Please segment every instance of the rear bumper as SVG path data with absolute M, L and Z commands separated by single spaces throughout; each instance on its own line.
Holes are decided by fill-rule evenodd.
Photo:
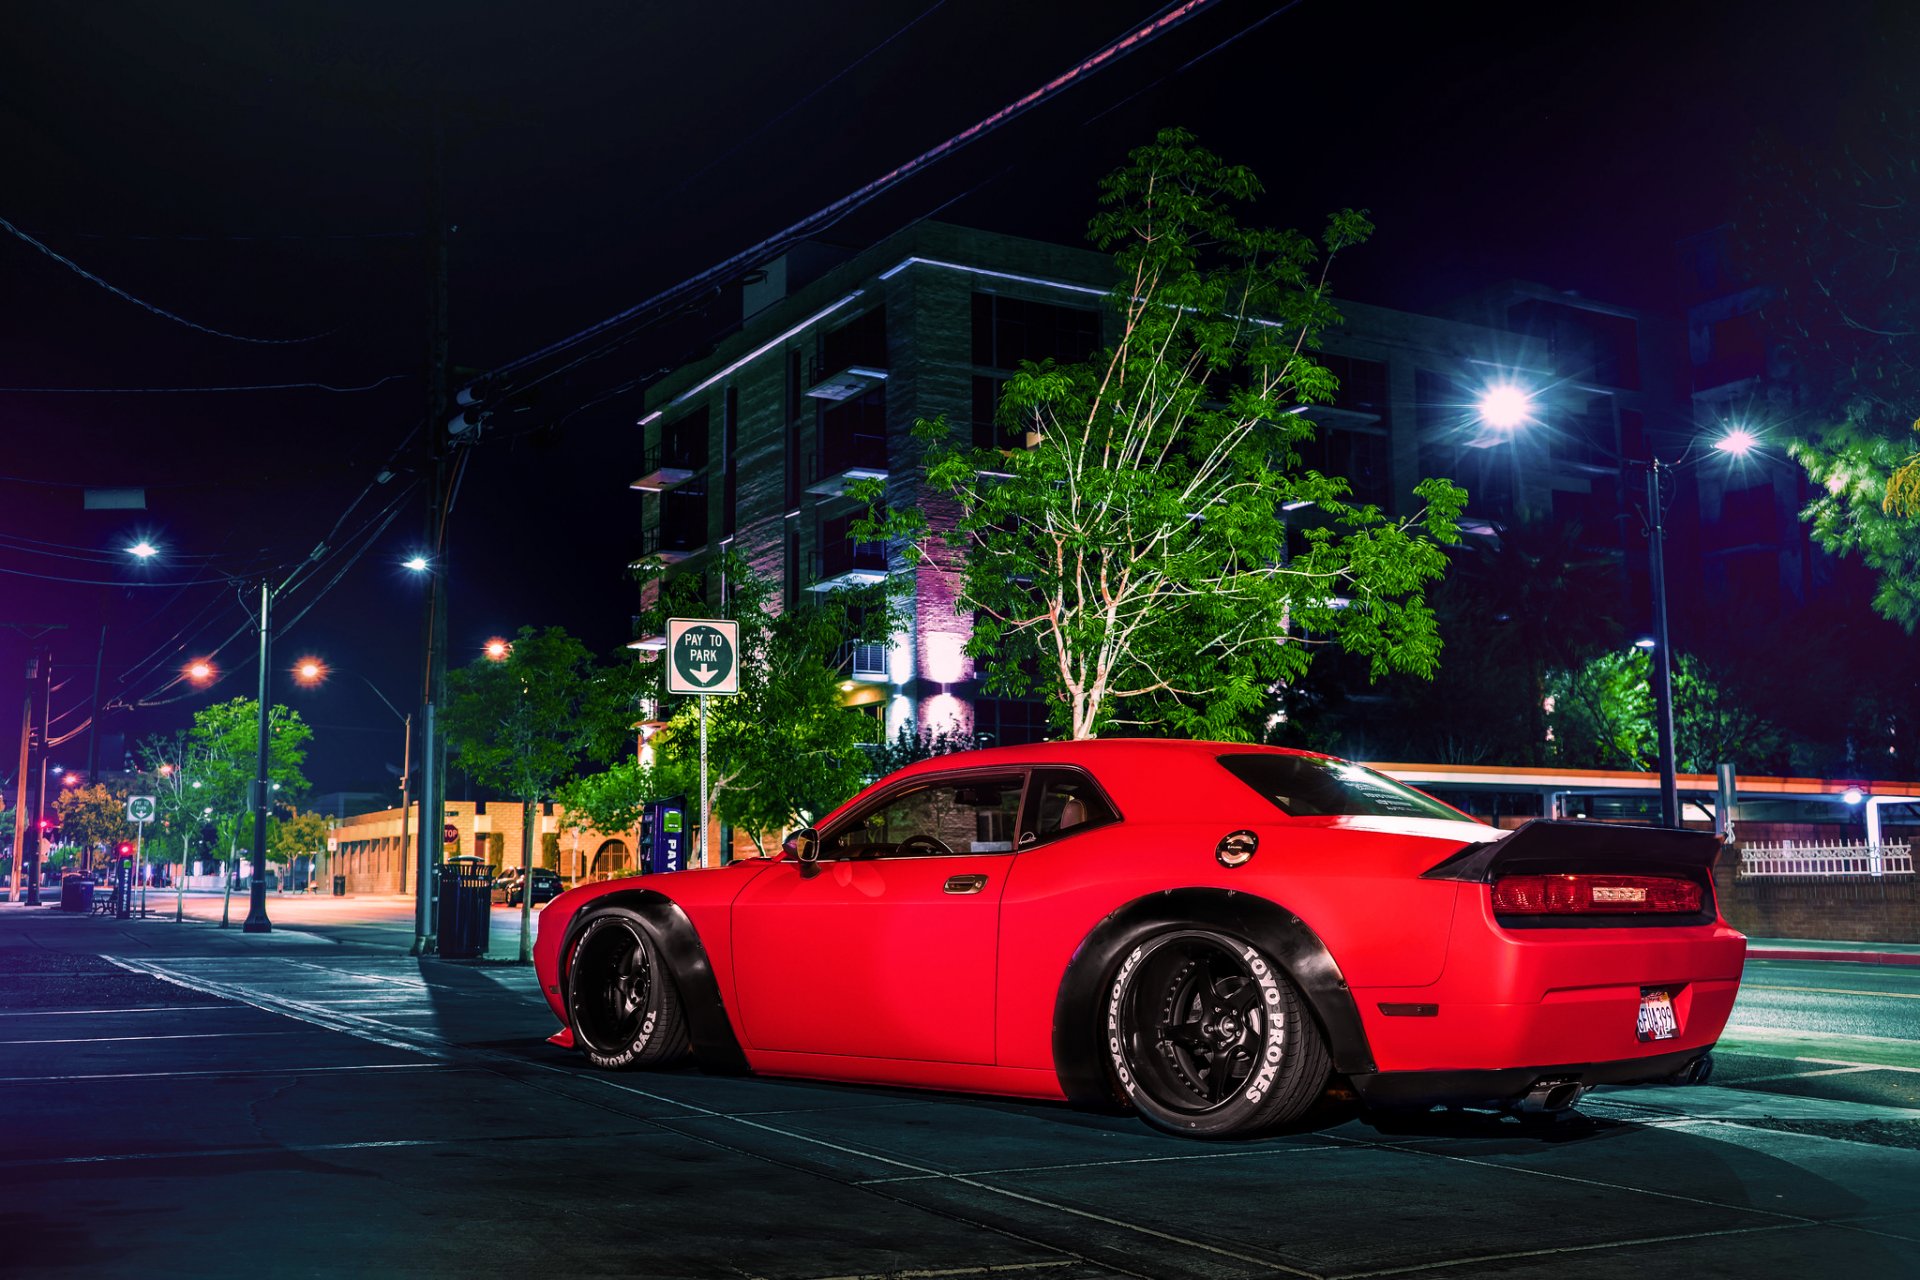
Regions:
M 1489 1070 L 1398 1071 L 1370 1073 L 1351 1077 L 1353 1087 L 1366 1105 L 1387 1108 L 1445 1105 L 1503 1107 L 1515 1103 L 1541 1082 L 1570 1082 L 1584 1087 L 1655 1082 L 1678 1075 L 1711 1049 L 1711 1045 L 1610 1062 Z
M 1638 1065 L 1677 1055 L 1699 1055 L 1720 1039 L 1737 995 L 1747 940 L 1723 922 L 1676 927 L 1503 928 L 1492 916 L 1488 892 L 1461 894 L 1444 969 L 1438 981 L 1416 988 L 1357 987 L 1353 991 L 1378 1074 L 1453 1072 L 1539 1072 L 1559 1063 L 1615 1072 L 1618 1079 L 1654 1078 L 1673 1071 Z M 1642 993 L 1651 988 L 1669 991 L 1678 1027 L 1672 1039 L 1644 1042 L 1637 1037 L 1637 1019 Z

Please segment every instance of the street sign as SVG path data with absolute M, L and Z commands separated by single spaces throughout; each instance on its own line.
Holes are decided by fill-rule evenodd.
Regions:
M 669 665 L 668 693 L 680 694 L 736 695 L 739 691 L 738 650 L 738 623 L 730 620 L 694 619 L 669 619 L 667 625 Z
M 130 821 L 138 825 L 143 825 L 154 820 L 156 813 L 156 799 L 152 796 L 130 796 L 126 802 L 126 810 Z

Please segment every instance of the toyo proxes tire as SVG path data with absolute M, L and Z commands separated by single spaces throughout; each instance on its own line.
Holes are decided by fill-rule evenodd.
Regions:
M 608 908 L 592 915 L 573 944 L 567 979 L 567 1010 L 576 1045 L 594 1066 L 607 1069 L 668 1067 L 685 1056 L 689 1046 L 689 1036 L 679 994 L 650 934 L 638 915 L 622 908 Z
M 1170 1133 L 1205 1138 L 1244 1138 L 1298 1122 L 1311 1111 L 1325 1090 L 1332 1064 L 1326 1043 L 1297 988 L 1268 957 L 1240 938 L 1209 929 L 1175 929 L 1145 938 L 1124 955 L 1108 987 L 1105 1023 L 1109 1064 L 1118 1093 L 1152 1126 Z

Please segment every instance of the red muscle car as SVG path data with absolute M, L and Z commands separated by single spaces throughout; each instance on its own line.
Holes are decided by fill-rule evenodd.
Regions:
M 1299 1123 L 1331 1092 L 1378 1114 L 1447 1104 L 1551 1112 L 1570 1108 L 1592 1085 L 1702 1079 L 1736 996 L 1746 940 L 1718 915 L 1711 871 L 1720 843 L 1709 833 L 1551 820 L 1502 832 L 1372 770 L 1318 754 L 1223 743 L 1104 740 L 990 749 L 929 759 L 878 781 L 768 859 L 584 885 L 561 895 L 542 913 L 535 957 L 541 987 L 564 1028 L 554 1039 L 604 1068 L 664 1066 L 690 1053 L 704 1069 L 1127 1105 L 1156 1128 L 1203 1137 L 1249 1136 Z

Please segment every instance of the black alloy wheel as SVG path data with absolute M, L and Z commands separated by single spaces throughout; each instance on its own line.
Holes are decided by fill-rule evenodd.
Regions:
M 1293 982 L 1268 958 L 1244 940 L 1211 930 L 1189 929 L 1166 932 L 1144 940 L 1123 958 L 1108 990 L 1107 1029 L 1109 1058 L 1117 1089 L 1149 1124 L 1170 1132 L 1201 1137 L 1248 1137 L 1296 1122 L 1308 1113 L 1324 1092 L 1331 1065 L 1325 1041 Z
M 668 1066 L 686 1054 L 690 1040 L 679 995 L 647 928 L 635 913 L 619 908 L 607 908 L 593 915 L 575 940 L 567 973 L 568 1013 L 576 1044 L 593 1065 L 607 1069 Z

